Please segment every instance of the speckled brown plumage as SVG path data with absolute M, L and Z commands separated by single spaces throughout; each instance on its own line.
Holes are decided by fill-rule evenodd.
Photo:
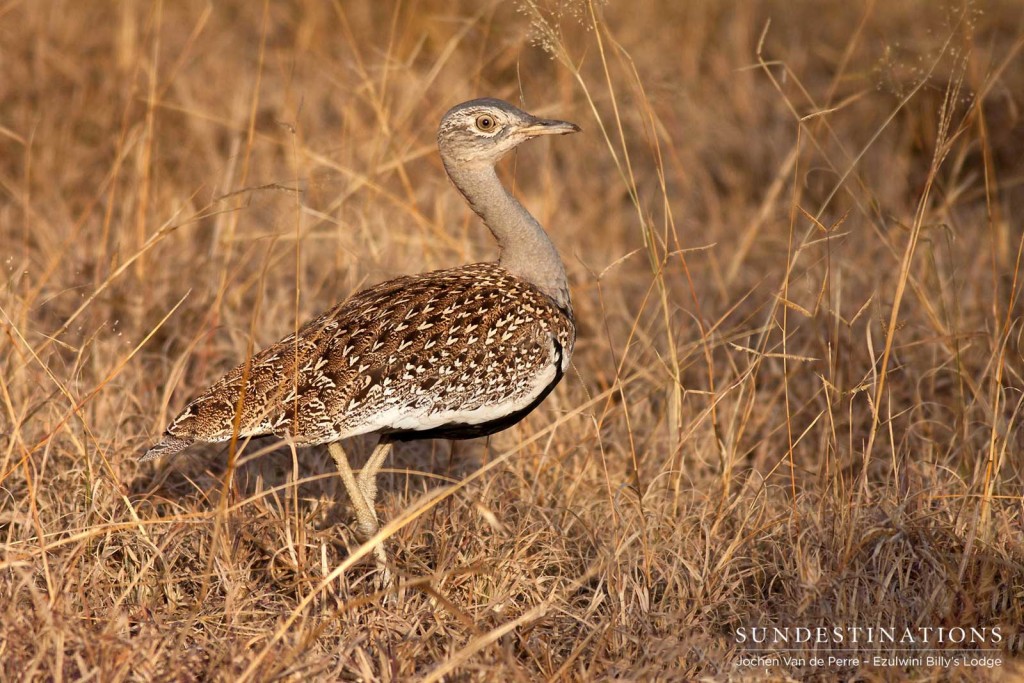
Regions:
M 323 444 L 363 433 L 378 432 L 407 438 L 417 432 L 451 438 L 489 434 L 489 425 L 504 427 L 499 418 L 527 406 L 555 383 L 567 366 L 576 334 L 570 311 L 563 310 L 531 284 L 514 277 L 497 264 L 482 263 L 395 279 L 361 292 L 304 325 L 296 335 L 289 335 L 235 368 L 188 404 L 167 429 L 165 439 L 147 453 L 147 458 L 172 453 L 195 441 L 218 442 L 230 439 L 244 383 L 239 435 L 285 435 L 300 444 Z

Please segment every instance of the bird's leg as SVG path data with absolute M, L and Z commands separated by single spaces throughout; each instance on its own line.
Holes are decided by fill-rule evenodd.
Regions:
M 357 531 L 362 541 L 366 541 L 377 533 L 379 527 L 375 511 L 372 504 L 368 502 L 363 491 L 352 470 L 345 452 L 338 441 L 329 444 L 329 452 L 335 461 L 349 497 L 355 509 L 357 520 Z M 381 570 L 385 584 L 390 583 L 390 573 L 387 568 L 386 561 L 386 553 L 382 543 L 378 543 L 373 550 L 377 566 Z
M 357 478 L 357 482 L 370 508 L 375 511 L 375 503 L 377 492 L 377 483 L 376 478 L 379 471 L 391 450 L 393 444 L 385 437 L 381 437 Z

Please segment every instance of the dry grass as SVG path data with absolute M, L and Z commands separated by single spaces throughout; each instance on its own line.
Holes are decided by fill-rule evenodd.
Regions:
M 1024 16 L 1018 4 L 686 2 L 543 5 L 502 2 L 172 2 L 77 3 L 52 1 L 0 3 L 0 596 L 0 677 L 57 680 L 192 679 L 661 680 L 741 675 L 735 628 L 754 626 L 1001 627 L 1001 669 L 784 668 L 771 675 L 952 678 L 1008 674 L 1024 646 L 1022 223 L 1024 212 Z M 550 231 L 568 263 L 581 330 L 572 374 L 534 416 L 488 441 L 400 446 L 380 496 L 402 587 L 389 597 L 376 594 L 326 452 L 252 443 L 232 471 L 224 447 L 200 448 L 154 468 L 134 459 L 184 401 L 251 349 L 269 343 L 356 288 L 398 274 L 493 257 L 491 240 L 445 180 L 433 146 L 433 127 L 450 104 L 485 93 L 580 123 L 586 134 L 524 147 L 501 171 Z

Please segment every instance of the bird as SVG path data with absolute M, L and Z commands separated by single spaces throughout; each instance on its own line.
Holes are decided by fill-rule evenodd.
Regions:
M 272 345 L 251 356 L 193 398 L 169 424 L 160 441 L 147 450 L 141 461 L 173 455 L 196 443 L 215 443 L 237 438 L 277 436 L 300 446 L 328 445 L 356 516 L 356 534 L 364 543 L 380 530 L 376 510 L 377 474 L 396 442 L 438 438 L 457 440 L 488 436 L 518 423 L 546 398 L 566 373 L 575 346 L 576 327 L 565 267 L 545 229 L 500 182 L 495 164 L 524 141 L 541 136 L 579 133 L 577 124 L 534 116 L 501 99 L 479 98 L 458 104 L 443 114 L 436 141 L 447 176 L 494 237 L 499 249 L 499 259 L 391 279 L 356 293 Z M 363 434 L 375 434 L 378 440 L 363 468 L 355 475 L 340 441 Z M 386 550 L 377 542 L 372 552 L 386 584 L 390 581 Z

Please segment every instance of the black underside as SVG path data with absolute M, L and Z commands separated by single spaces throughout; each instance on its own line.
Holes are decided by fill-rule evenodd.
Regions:
M 394 441 L 410 441 L 426 439 L 440 439 L 461 440 L 487 436 L 503 430 L 519 422 L 537 407 L 563 378 L 562 364 L 563 352 L 562 346 L 555 339 L 555 360 L 556 374 L 553 379 L 530 404 L 523 408 L 491 421 L 477 424 L 452 423 L 425 430 L 383 431 L 382 437 Z

